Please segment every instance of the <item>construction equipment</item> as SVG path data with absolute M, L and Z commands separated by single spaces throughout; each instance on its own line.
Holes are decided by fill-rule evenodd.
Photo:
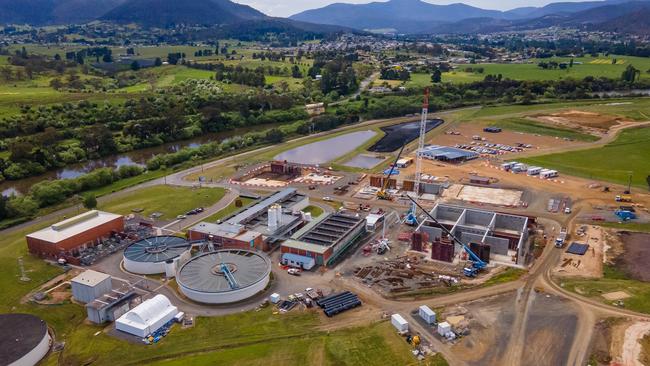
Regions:
M 622 221 L 626 221 L 637 218 L 635 213 L 631 211 L 627 210 L 616 210 L 615 213 L 615 215 L 621 219 Z
M 474 277 L 482 270 L 487 266 L 487 263 L 482 260 L 466 245 L 460 241 L 457 237 L 436 219 L 427 211 L 415 200 L 411 197 L 407 196 L 417 208 L 421 209 L 432 221 L 438 225 L 440 229 L 444 232 L 456 243 L 462 246 L 465 251 L 468 255 L 471 266 L 463 268 L 463 272 L 466 277 Z
M 616 202 L 632 202 L 632 199 L 630 195 L 625 195 L 626 194 L 622 195 L 617 195 L 615 198 Z
M 405 143 L 401 148 L 394 162 L 391 166 L 389 171 L 383 182 L 382 187 L 377 193 L 377 197 L 380 199 L 389 200 L 393 198 L 387 190 L 389 182 L 391 177 L 394 173 L 397 162 L 400 158 L 403 151 L 406 145 Z
M 555 247 L 558 248 L 562 248 L 566 240 L 568 233 L 566 228 L 562 228 L 559 234 L 555 240 Z
M 423 103 L 421 114 L 420 129 L 419 133 L 418 146 L 416 153 L 415 185 L 414 190 L 415 199 L 418 199 L 420 191 L 422 168 L 422 152 L 424 148 L 426 133 L 426 128 L 428 115 L 429 101 L 429 89 L 425 87 Z M 410 210 L 407 214 L 404 222 L 408 225 L 413 226 L 417 225 L 416 207 L 413 203 Z

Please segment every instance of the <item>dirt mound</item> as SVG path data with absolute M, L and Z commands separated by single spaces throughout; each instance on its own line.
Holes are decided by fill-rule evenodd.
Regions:
M 645 282 L 650 282 L 650 266 L 646 265 L 650 256 L 650 234 L 644 233 L 621 232 L 620 238 L 623 243 L 623 254 L 619 255 L 614 261 L 615 265 L 623 271 L 628 277 Z
M 611 115 L 607 115 L 591 112 L 576 110 L 569 110 L 567 111 L 544 115 L 536 115 L 534 118 L 543 122 L 547 122 L 560 125 L 579 128 L 591 128 L 601 130 L 607 130 L 627 120 L 619 116 Z

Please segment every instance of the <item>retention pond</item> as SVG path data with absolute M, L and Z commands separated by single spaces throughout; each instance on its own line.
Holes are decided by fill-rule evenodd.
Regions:
M 419 128 L 420 122 L 417 121 L 413 122 L 409 122 L 380 128 L 385 132 L 385 136 L 367 150 L 374 152 L 391 152 L 397 150 L 403 145 L 417 138 L 419 134 Z M 433 119 L 427 121 L 427 133 L 445 122 L 441 119 Z
M 375 131 L 368 130 L 354 132 L 300 146 L 286 151 L 279 154 L 274 157 L 275 160 L 280 160 L 303 164 L 322 164 L 342 156 L 352 151 L 365 143 L 377 134 Z

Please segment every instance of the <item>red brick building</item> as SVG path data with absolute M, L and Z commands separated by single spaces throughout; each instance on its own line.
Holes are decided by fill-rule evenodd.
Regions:
M 26 238 L 28 249 L 34 255 L 44 258 L 57 259 L 63 257 L 69 259 L 78 257 L 80 250 L 97 245 L 110 236 L 112 232 L 120 232 L 124 230 L 124 216 L 101 211 L 93 210 L 57 223 L 43 229 L 27 235 Z

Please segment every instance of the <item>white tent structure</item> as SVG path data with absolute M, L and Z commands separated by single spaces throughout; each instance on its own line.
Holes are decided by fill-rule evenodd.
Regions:
M 163 295 L 158 295 L 145 301 L 116 320 L 116 329 L 140 337 L 144 337 L 154 332 L 176 316 L 178 309 L 170 303 L 169 299 Z

